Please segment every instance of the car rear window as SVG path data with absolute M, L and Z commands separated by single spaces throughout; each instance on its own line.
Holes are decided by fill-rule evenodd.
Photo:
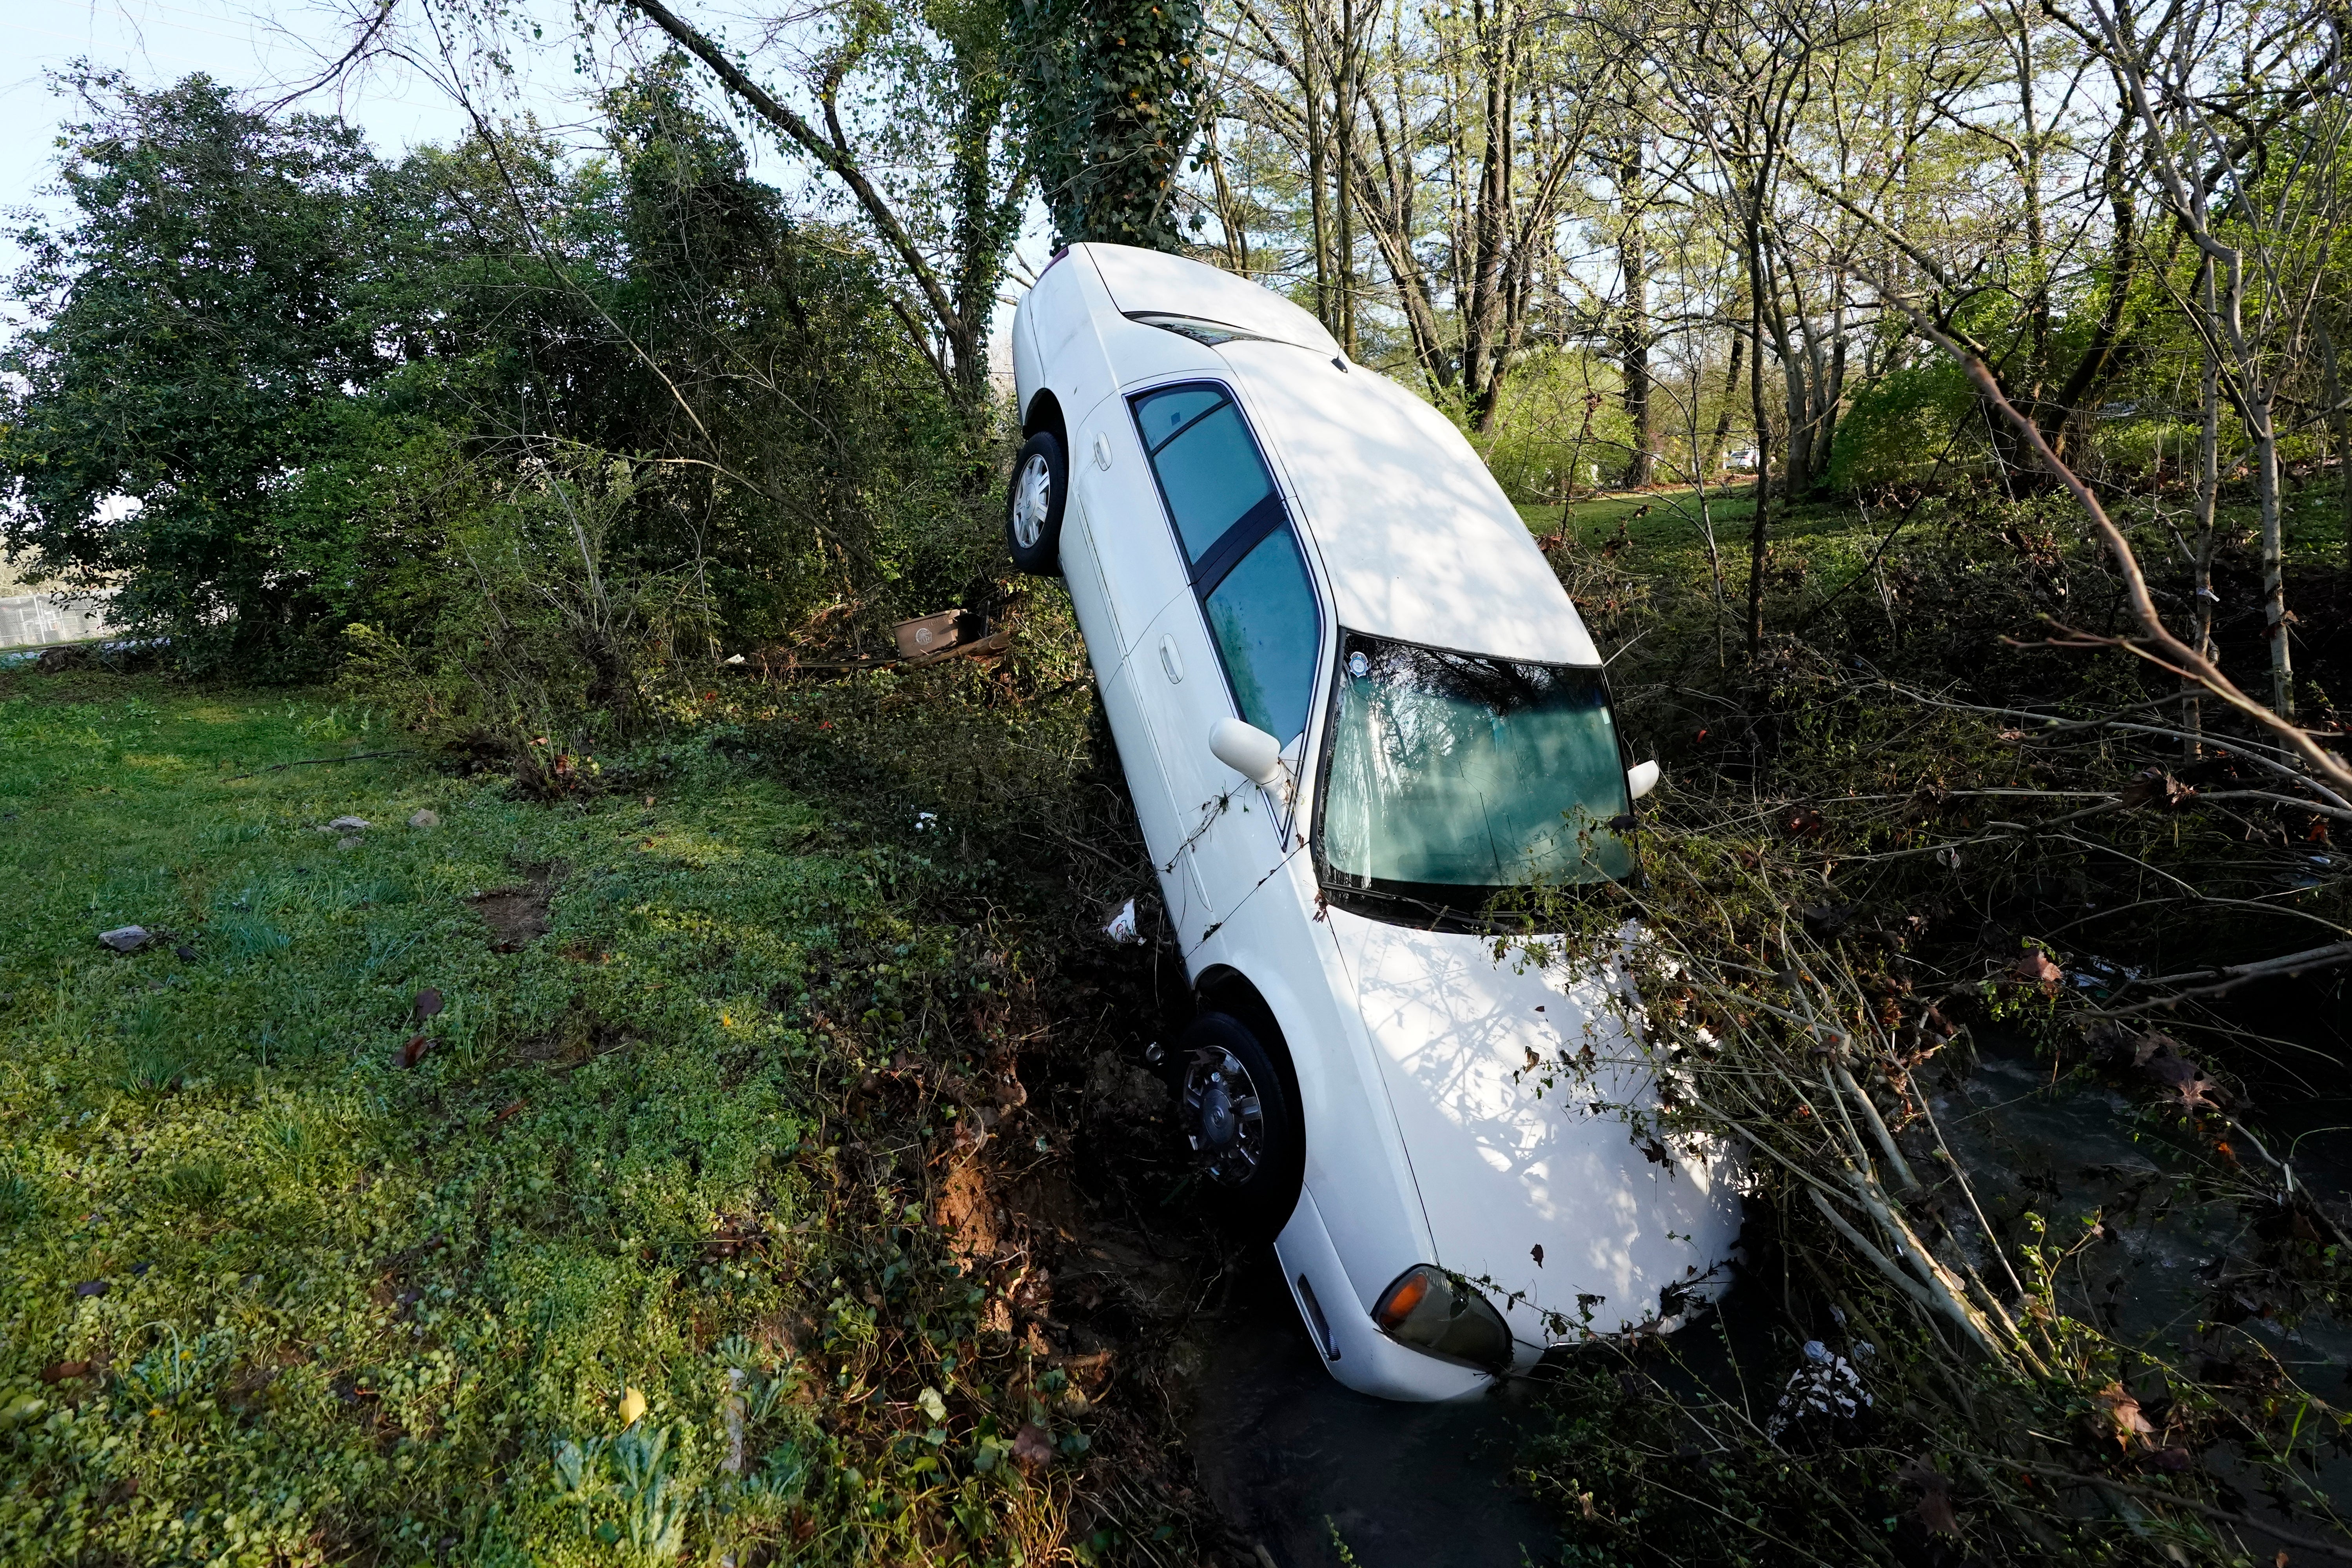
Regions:
M 1237 408 L 1220 387 L 1194 384 L 1153 393 L 1135 400 L 1136 417 L 1161 490 L 1195 575 L 1229 532 L 1244 524 L 1262 531 L 1280 506 L 1268 470 Z
M 1221 580 L 1205 600 L 1209 626 L 1226 669 L 1242 718 L 1286 744 L 1303 731 L 1312 694 L 1319 629 L 1316 600 L 1295 540 L 1286 529 L 1269 533 Z

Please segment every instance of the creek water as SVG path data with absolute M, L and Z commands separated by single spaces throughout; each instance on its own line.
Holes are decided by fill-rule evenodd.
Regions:
M 1535 1390 L 1509 1384 L 1483 1398 L 1448 1405 L 1402 1405 L 1355 1394 L 1330 1379 L 1299 1322 L 1268 1248 L 1251 1256 L 1219 1309 L 1190 1335 L 1191 1444 L 1202 1482 L 1225 1518 L 1277 1568 L 1446 1564 L 1501 1568 L 1558 1561 L 1559 1538 L 1549 1517 L 1507 1480 L 1515 1427 L 1533 1412 Z M 2333 1403 L 2344 1399 L 2352 1365 L 2352 1328 L 2316 1317 L 2283 1326 L 2251 1267 L 2258 1218 L 2232 1202 L 2190 1192 L 2178 1153 L 2122 1091 L 2094 1076 L 2061 1074 L 2012 1041 L 1985 1041 L 1969 1076 L 1933 1092 L 1933 1114 L 1993 1227 L 2016 1238 L 2019 1216 L 2030 1210 L 2044 1218 L 2050 1243 L 2075 1244 L 2095 1214 L 2102 1233 L 2073 1254 L 2058 1282 L 2071 1310 L 2091 1314 L 2116 1339 L 2161 1348 L 2174 1360 L 2226 1360 L 2258 1342 L 2302 1385 Z M 2330 1041 L 2291 1049 L 2256 1087 L 2265 1139 L 2294 1152 L 2298 1177 L 2339 1215 L 2352 1169 L 2352 1085 Z M 1779 1387 L 1798 1364 L 1797 1348 L 1743 1280 L 1722 1304 L 1748 1387 Z M 1972 1261 L 2005 1295 L 2011 1290 L 2000 1262 L 1980 1244 Z M 2352 1498 L 2352 1479 L 2336 1463 L 2316 1479 L 2334 1495 Z M 1697 1343 L 1695 1365 L 1716 1359 Z

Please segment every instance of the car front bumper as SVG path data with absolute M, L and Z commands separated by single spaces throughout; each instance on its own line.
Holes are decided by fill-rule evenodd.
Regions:
M 1496 1384 L 1498 1374 L 1436 1357 L 1400 1343 L 1380 1331 L 1348 1276 L 1310 1193 L 1302 1190 L 1296 1210 L 1275 1243 L 1277 1257 L 1299 1314 L 1332 1375 L 1348 1387 L 1379 1397 L 1414 1402 L 1447 1401 L 1479 1396 Z M 1513 1373 L 1530 1370 L 1542 1352 L 1542 1346 L 1515 1340 Z

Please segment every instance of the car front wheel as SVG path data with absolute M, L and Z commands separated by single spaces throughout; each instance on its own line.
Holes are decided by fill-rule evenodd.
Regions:
M 1050 431 L 1042 431 L 1029 437 L 1017 456 L 1008 496 L 1006 520 L 1008 544 L 1016 569 L 1036 575 L 1059 575 L 1059 542 L 1068 487 L 1067 461 L 1060 438 Z
M 1266 1047 L 1245 1024 L 1229 1014 L 1210 1011 L 1198 1016 L 1183 1034 L 1173 1055 L 1179 1115 L 1196 1163 L 1197 1187 L 1213 1220 L 1241 1241 L 1269 1239 L 1280 1231 L 1296 1205 L 1303 1171 L 1303 1137 L 1281 1073 Z

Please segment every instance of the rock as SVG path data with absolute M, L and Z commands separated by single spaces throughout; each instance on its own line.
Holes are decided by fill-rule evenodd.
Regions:
M 436 813 L 429 809 L 420 809 L 408 817 L 408 826 L 413 828 L 425 829 L 436 828 L 440 824 L 440 819 Z
M 99 933 L 99 939 L 101 943 L 120 952 L 131 952 L 145 945 L 151 939 L 151 933 L 144 928 L 135 925 L 128 925 Z
M 339 838 L 336 847 L 340 850 L 348 850 L 361 846 L 364 840 L 358 834 L 353 834 Z
M 185 962 L 195 962 L 199 957 L 198 952 L 187 943 L 179 943 L 174 948 L 175 956 Z
M 353 816 L 343 816 L 333 819 L 325 825 L 329 830 L 345 832 L 362 832 L 371 826 L 370 822 Z
M 78 1298 L 103 1297 L 108 1291 L 110 1283 L 102 1278 L 79 1283 L 74 1287 L 74 1295 Z

